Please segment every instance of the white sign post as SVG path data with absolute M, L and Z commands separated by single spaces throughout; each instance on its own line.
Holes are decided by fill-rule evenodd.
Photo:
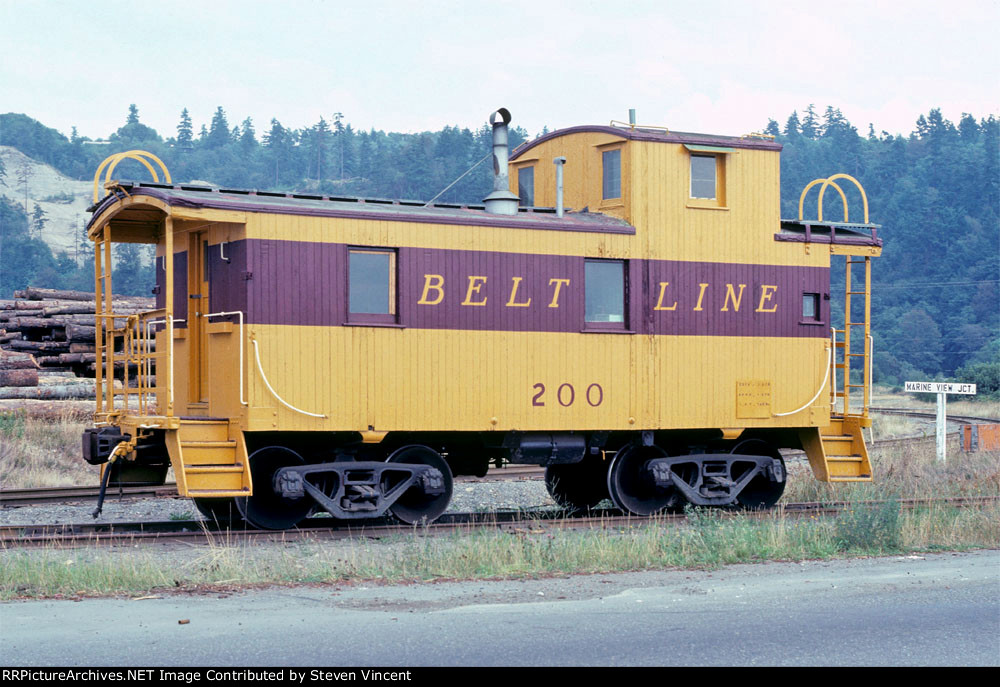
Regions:
M 937 393 L 936 433 L 937 455 L 938 462 L 946 462 L 946 395 L 951 394 L 976 395 L 976 384 L 970 384 L 934 382 L 914 382 L 906 381 L 905 386 L 905 392 L 922 393 Z

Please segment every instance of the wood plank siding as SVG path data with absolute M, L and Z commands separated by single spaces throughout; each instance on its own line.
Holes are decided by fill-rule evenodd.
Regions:
M 828 393 L 800 414 L 774 418 L 812 399 L 823 379 L 829 353 L 829 252 L 773 239 L 779 228 L 779 146 L 763 141 L 615 131 L 607 127 L 581 127 L 540 138 L 511 155 L 511 190 L 517 193 L 518 169 L 533 166 L 535 206 L 555 206 L 555 156 L 565 156 L 565 218 L 533 211 L 506 218 L 471 209 L 441 209 L 225 192 L 197 193 L 154 185 L 131 189 L 129 200 L 113 200 L 123 208 L 147 196 L 179 213 L 174 232 L 208 231 L 204 256 L 210 292 L 202 312 L 239 311 L 246 315 L 244 368 L 238 369 L 238 327 L 208 331 L 207 408 L 185 397 L 183 374 L 176 375 L 179 412 L 239 418 L 247 431 L 534 431 L 823 426 L 829 421 Z M 353 318 L 348 306 L 350 249 L 383 249 L 391 254 L 395 308 L 379 318 Z M 621 261 L 625 277 L 623 319 L 587 323 L 585 287 L 587 260 Z M 691 142 L 717 151 L 716 199 L 691 199 Z M 175 238 L 175 313 L 184 319 L 188 302 L 187 241 Z M 620 151 L 620 198 L 603 198 L 603 152 Z M 802 294 L 820 294 L 818 318 L 802 319 Z M 181 325 L 175 339 L 178 369 L 185 369 L 188 346 Z M 266 387 L 255 359 L 255 345 L 264 375 L 282 399 L 313 417 L 285 408 Z M 750 411 L 738 394 L 753 387 L 763 412 Z M 242 375 L 249 405 L 241 407 L 236 388 Z

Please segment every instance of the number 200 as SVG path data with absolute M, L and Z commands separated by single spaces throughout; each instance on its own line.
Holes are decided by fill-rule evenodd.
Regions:
M 576 391 L 571 383 L 563 383 L 557 388 L 556 399 L 560 406 L 569 407 L 573 405 L 576 400 Z M 598 407 L 603 403 L 604 395 L 602 386 L 597 383 L 593 383 L 588 386 L 584 395 L 586 402 L 592 407 Z M 535 392 L 531 402 L 533 407 L 543 407 L 547 404 L 544 399 L 546 388 L 543 383 L 535 383 L 532 388 Z

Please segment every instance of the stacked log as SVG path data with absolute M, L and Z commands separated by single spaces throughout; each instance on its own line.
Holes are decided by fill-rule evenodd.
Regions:
M 95 389 L 92 379 L 96 373 L 95 322 L 94 309 L 95 295 L 91 293 L 30 287 L 14 293 L 15 299 L 0 300 L 0 399 L 85 399 L 94 397 Z M 156 305 L 152 298 L 113 296 L 113 310 L 116 314 L 129 315 L 153 309 Z M 120 375 L 124 363 L 116 363 L 116 370 Z

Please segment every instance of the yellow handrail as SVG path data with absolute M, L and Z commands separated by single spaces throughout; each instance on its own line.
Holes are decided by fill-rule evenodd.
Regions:
M 93 202 L 97 203 L 99 199 L 99 181 L 101 173 L 107 168 L 105 183 L 110 182 L 112 173 L 119 162 L 124 159 L 133 159 L 144 165 L 153 177 L 154 182 L 159 182 L 159 177 L 154 167 L 148 162 L 146 157 L 156 162 L 162 171 L 166 183 L 172 183 L 171 177 L 164 163 L 155 155 L 146 151 L 136 150 L 131 150 L 126 152 L 116 153 L 106 158 L 100 165 L 94 175 L 93 188 Z
M 853 177 L 843 173 L 830 176 L 824 183 L 821 189 L 818 202 L 818 219 L 822 222 L 823 197 L 827 186 L 833 184 L 834 180 L 839 179 L 846 179 L 854 183 L 861 195 L 863 203 L 864 221 L 865 225 L 869 223 L 869 208 L 866 194 L 861 184 Z M 846 210 L 846 201 L 845 204 L 845 222 L 847 221 Z
M 842 189 L 834 181 L 838 179 L 846 179 L 852 182 L 858 188 L 863 202 L 864 224 L 869 224 L 869 209 L 867 196 L 861 184 L 854 177 L 840 172 L 827 178 L 819 178 L 812 181 L 805 187 L 800 195 L 798 220 L 803 221 L 803 209 L 805 197 L 810 189 L 818 184 L 822 184 L 818 199 L 817 214 L 817 222 L 823 222 L 823 200 L 825 192 L 828 186 L 833 186 L 840 195 L 844 208 L 844 223 L 849 222 L 849 213 L 847 199 Z
M 798 220 L 803 221 L 803 207 L 805 197 L 810 189 L 816 185 L 828 181 L 828 179 L 818 178 L 809 183 L 800 194 Z M 838 192 L 842 200 L 844 208 L 844 223 L 848 222 L 848 205 L 846 196 L 840 186 L 835 183 L 830 183 Z M 821 212 L 820 214 L 820 222 L 821 220 Z

